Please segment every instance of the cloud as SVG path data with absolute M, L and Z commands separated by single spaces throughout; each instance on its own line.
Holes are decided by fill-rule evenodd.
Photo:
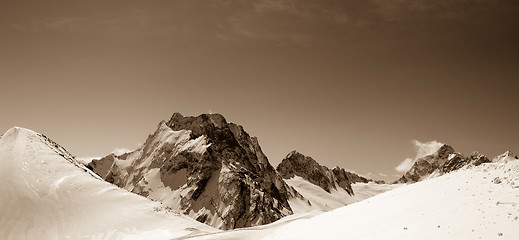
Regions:
M 19 31 L 30 32 L 40 32 L 50 30 L 58 31 L 59 30 L 73 30 L 77 28 L 81 27 L 85 25 L 85 19 L 77 17 L 59 17 L 52 19 L 46 20 L 36 21 L 25 23 L 16 23 L 10 24 L 11 27 Z
M 401 172 L 405 172 L 411 168 L 415 161 L 415 159 L 407 158 L 399 164 L 395 169 L 396 171 Z
M 413 165 L 416 161 L 418 159 L 425 156 L 430 155 L 438 151 L 440 147 L 444 144 L 435 140 L 428 142 L 422 142 L 415 140 L 411 141 L 414 145 L 416 152 L 416 154 L 414 158 L 407 158 L 400 163 L 396 168 L 395 166 L 395 170 L 402 173 L 408 171 Z
M 259 1 L 255 3 L 255 10 L 259 12 L 275 12 L 288 11 L 294 8 L 295 6 L 294 2 L 291 0 L 262 0 L 264 1 Z
M 114 149 L 111 153 L 112 153 L 116 155 L 121 155 L 128 152 L 132 151 L 131 149 L 123 148 L 118 148 Z
M 77 160 L 86 165 L 86 164 L 90 163 L 93 159 L 100 159 L 103 157 L 101 156 L 85 156 L 81 157 L 76 157 Z M 109 153 L 112 153 L 116 155 L 120 155 L 133 151 L 133 149 L 123 148 L 115 148 Z M 136 146 L 140 146 L 140 144 L 136 144 Z
M 65 28 L 66 29 L 70 29 L 75 27 L 83 20 L 82 18 L 74 17 L 60 17 L 62 18 L 57 18 L 47 22 L 43 22 L 42 24 L 48 28 L 53 29 L 61 29 Z
M 417 152 L 415 159 L 417 159 L 425 156 L 430 155 L 438 151 L 444 144 L 440 142 L 436 141 L 424 142 L 420 142 L 416 140 L 413 140 L 413 143 Z
M 92 160 L 97 159 L 103 158 L 102 157 L 96 156 L 84 156 L 82 157 L 76 157 L 76 161 L 77 160 L 81 163 L 85 165 L 89 164 Z

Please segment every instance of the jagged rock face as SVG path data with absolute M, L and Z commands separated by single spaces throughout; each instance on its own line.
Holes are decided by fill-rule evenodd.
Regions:
M 477 166 L 483 163 L 491 162 L 487 157 L 477 152 L 473 152 L 470 157 L 466 157 L 462 154 L 454 151 L 452 147 L 444 144 L 436 153 L 417 159 L 416 163 L 395 183 L 411 183 L 420 181 L 428 177 L 442 175 L 470 165 Z
M 288 179 L 293 177 L 296 175 L 305 179 L 311 183 L 321 187 L 325 191 L 329 192 L 333 189 L 337 189 L 337 186 L 347 191 L 350 195 L 354 194 L 351 186 L 352 182 L 349 177 L 348 172 L 343 169 L 337 167 L 331 170 L 324 166 L 319 165 L 313 158 L 304 155 L 295 151 L 293 151 L 287 155 L 277 167 L 276 169 L 283 178 Z
M 223 116 L 218 114 L 204 114 L 197 117 L 185 117 L 176 112 L 168 122 L 161 122 L 156 132 L 148 137 L 145 143 L 136 151 L 119 156 L 111 155 L 93 162 L 88 166 L 106 180 L 133 192 L 161 202 L 167 206 L 191 216 L 200 221 L 222 229 L 229 229 L 259 225 L 270 223 L 292 213 L 287 199 L 301 196 L 292 188 L 287 185 L 271 165 L 259 146 L 257 139 L 248 135 L 241 126 L 227 122 Z
M 457 153 L 450 155 L 448 160 L 442 167 L 440 171 L 442 174 L 454 171 L 468 165 L 472 165 L 477 166 L 483 163 L 489 163 L 490 161 L 487 157 L 483 155 L 478 152 L 474 152 L 468 157 L 464 157 L 461 153 Z
M 355 173 L 351 172 L 347 172 L 348 177 L 351 181 L 353 183 L 363 183 L 374 182 L 374 180 L 366 178 Z
M 441 173 L 446 173 L 457 170 L 465 166 L 469 163 L 469 159 L 465 157 L 460 153 L 452 153 L 448 158 L 447 162 L 440 167 L 439 169 Z

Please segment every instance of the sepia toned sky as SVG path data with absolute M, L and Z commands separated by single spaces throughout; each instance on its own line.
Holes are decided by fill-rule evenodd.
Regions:
M 154 130 L 159 121 L 167 119 L 176 111 L 188 116 L 212 112 L 222 113 L 229 121 L 242 125 L 251 135 L 256 136 L 272 164 L 276 166 L 287 153 L 295 149 L 330 167 L 337 165 L 375 178 L 395 179 L 402 174 L 395 169 L 401 162 L 415 155 L 416 140 L 423 142 L 435 141 L 447 143 L 467 155 L 476 149 L 492 158 L 508 149 L 519 153 L 519 2 L 511 0 L 356 0 L 314 1 L 269 0 L 247 1 L 216 0 L 112 1 L 17 0 L 1 2 L 0 15 L 0 133 L 14 126 L 22 126 L 48 135 L 78 157 L 103 156 L 115 150 L 136 148 Z

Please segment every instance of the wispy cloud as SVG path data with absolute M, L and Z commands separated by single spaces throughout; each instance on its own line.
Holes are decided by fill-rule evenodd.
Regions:
M 84 156 L 82 157 L 76 157 L 76 161 L 77 160 L 83 164 L 86 165 L 91 162 L 93 162 L 91 161 L 95 159 L 99 159 L 102 157 L 96 156 Z
M 263 0 L 261 1 L 257 1 L 255 4 L 255 10 L 259 12 L 273 12 L 286 11 L 294 9 L 295 6 L 294 1 L 290 0 Z
M 61 17 L 48 22 L 43 22 L 43 25 L 49 28 L 54 29 L 69 29 L 73 28 L 79 24 L 83 21 L 83 18 L 75 17 Z
M 37 21 L 22 23 L 13 23 L 9 25 L 13 28 L 20 31 L 31 32 L 39 32 L 51 30 L 72 30 L 83 25 L 84 25 L 84 18 L 76 17 L 58 17 L 53 19 Z
M 399 172 L 405 172 L 409 170 L 413 165 L 416 161 L 418 159 L 425 156 L 430 155 L 436 152 L 444 144 L 435 140 L 428 142 L 422 142 L 415 140 L 411 141 L 414 145 L 416 151 L 416 155 L 412 158 L 407 158 L 400 163 L 396 168 L 395 166 L 395 170 Z
M 83 156 L 81 157 L 76 157 L 77 160 L 84 164 L 87 164 L 91 162 L 92 160 L 96 159 L 100 159 L 103 157 L 101 156 Z M 125 153 L 131 152 L 135 149 L 123 148 L 115 148 L 109 153 L 112 153 L 116 155 L 121 155 Z M 142 145 L 139 143 L 135 145 L 138 146 Z
M 411 168 L 415 161 L 416 160 L 411 158 L 407 158 L 399 164 L 395 169 L 397 171 L 402 173 L 407 171 Z
M 112 153 L 116 155 L 121 155 L 125 153 L 131 152 L 133 150 L 126 148 L 118 148 L 114 149 L 111 153 Z

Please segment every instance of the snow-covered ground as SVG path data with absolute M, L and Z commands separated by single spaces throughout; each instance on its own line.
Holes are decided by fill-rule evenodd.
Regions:
M 510 161 L 506 163 L 491 163 L 460 170 L 440 177 L 401 187 L 362 201 L 315 216 L 303 216 L 295 219 L 251 229 L 243 229 L 213 234 L 205 234 L 191 239 L 354 239 L 519 239 L 519 161 Z
M 0 139 L 0 239 L 167 239 L 205 232 L 217 231 L 188 217 L 165 210 L 160 204 L 121 189 L 102 180 L 79 163 L 61 147 L 45 137 L 30 130 L 14 127 L 6 132 Z

